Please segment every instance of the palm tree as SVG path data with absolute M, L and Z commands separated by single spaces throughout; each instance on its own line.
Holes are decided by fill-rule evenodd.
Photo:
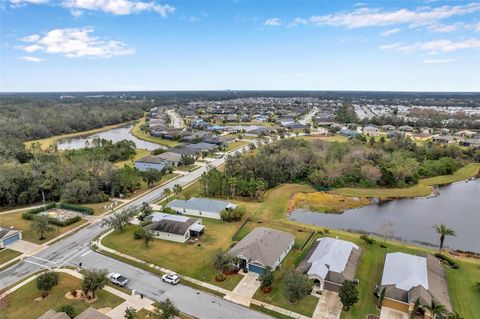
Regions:
M 166 198 L 170 196 L 171 194 L 172 193 L 170 188 L 165 188 L 163 192 L 163 196 Z
M 177 184 L 175 184 L 173 188 L 173 191 L 175 195 L 177 195 L 181 192 L 182 192 L 183 189 L 181 185 Z
M 438 234 L 440 234 L 440 244 L 439 251 L 441 254 L 441 250 L 442 251 L 446 235 L 447 236 L 456 236 L 456 232 L 452 229 L 448 228 L 445 224 L 441 223 L 440 225 L 434 225 L 433 227 Z
M 445 314 L 446 313 L 446 309 L 445 306 L 439 303 L 434 299 L 432 299 L 431 303 L 429 306 L 425 306 L 425 308 L 429 310 L 431 314 L 432 318 L 432 319 L 436 319 L 440 314 L 440 316 Z

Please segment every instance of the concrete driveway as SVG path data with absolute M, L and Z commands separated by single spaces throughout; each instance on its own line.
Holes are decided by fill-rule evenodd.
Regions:
M 27 241 L 22 240 L 18 240 L 13 243 L 9 245 L 8 244 L 8 248 L 25 254 L 31 253 L 39 249 L 40 245 L 32 243 Z
M 407 314 L 387 307 L 382 307 L 380 317 L 380 319 L 408 319 L 411 317 Z
M 246 273 L 242 279 L 232 292 L 225 296 L 224 299 L 249 307 L 251 300 L 253 296 L 260 286 L 260 282 L 258 280 L 258 275 L 251 273 Z
M 314 312 L 313 319 L 339 319 L 341 314 L 342 309 L 342 305 L 339 297 L 337 293 L 329 291 L 324 291 L 322 295 L 315 295 L 319 297 L 319 301 L 316 308 Z

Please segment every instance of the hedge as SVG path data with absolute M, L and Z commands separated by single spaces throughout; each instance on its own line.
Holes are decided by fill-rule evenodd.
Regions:
M 35 215 L 46 210 L 48 210 L 56 207 L 56 203 L 54 201 L 43 206 L 37 208 L 31 209 L 23 213 L 22 216 L 23 219 L 32 220 L 34 216 Z
M 443 263 L 447 264 L 450 268 L 454 269 L 458 269 L 459 267 L 459 265 L 452 259 L 444 255 L 439 253 L 435 253 L 435 257 L 442 261 Z
M 70 210 L 76 211 L 86 215 L 93 215 L 94 211 L 92 208 L 83 206 L 77 205 L 61 202 L 59 206 L 60 208 Z
M 72 224 L 81 220 L 81 218 L 80 216 L 77 216 L 70 218 L 63 221 L 57 220 L 59 219 L 51 218 L 49 219 L 49 223 L 57 226 L 64 227 Z

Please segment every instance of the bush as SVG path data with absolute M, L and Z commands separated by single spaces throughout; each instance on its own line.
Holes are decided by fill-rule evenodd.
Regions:
M 56 308 L 57 313 L 58 312 L 62 312 L 67 314 L 70 318 L 74 318 L 76 315 L 76 311 L 73 305 L 71 304 L 63 304 Z
M 364 234 L 360 236 L 360 239 L 364 241 L 366 244 L 370 246 L 375 244 L 376 241 L 372 238 L 367 235 Z
M 225 209 L 221 211 L 221 219 L 226 222 L 240 221 L 245 213 L 245 211 L 243 207 L 237 207 L 236 209 L 230 210 Z
M 79 212 L 86 215 L 93 215 L 94 211 L 92 208 L 79 205 L 76 205 L 62 202 L 61 204 L 60 202 L 60 208 L 70 210 Z
M 81 220 L 81 218 L 80 216 L 77 216 L 70 218 L 63 221 L 57 220 L 59 219 L 51 218 L 49 219 L 49 223 L 60 227 L 64 227 L 72 224 Z
M 42 212 L 47 211 L 51 209 L 56 207 L 56 203 L 54 201 L 43 206 L 37 208 L 31 209 L 27 211 L 22 214 L 22 218 L 28 220 L 33 220 L 34 216 L 35 215 Z
M 439 253 L 435 253 L 434 256 L 442 262 L 447 265 L 451 268 L 454 269 L 458 269 L 459 267 L 459 265 L 452 259 L 444 255 Z
M 137 228 L 134 232 L 133 236 L 135 240 L 138 240 L 143 239 L 144 235 L 144 230 L 140 227 L 141 228 Z

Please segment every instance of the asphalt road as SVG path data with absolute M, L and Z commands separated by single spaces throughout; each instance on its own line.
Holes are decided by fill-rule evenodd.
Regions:
M 159 301 L 170 298 L 182 312 L 203 319 L 214 319 L 218 318 L 241 319 L 245 318 L 256 319 L 265 319 L 270 317 L 204 292 L 182 285 L 173 286 L 163 283 L 160 278 L 149 272 L 111 258 L 104 256 L 93 251 L 89 248 L 90 240 L 104 230 L 100 221 L 82 229 L 70 236 L 55 243 L 36 254 L 0 272 L 0 288 L 8 287 L 22 279 L 38 271 L 63 266 L 77 266 L 81 261 L 83 267 L 91 269 L 106 269 L 110 272 L 120 272 L 130 280 L 128 287 L 142 293 L 150 299 Z M 173 189 L 174 184 L 178 184 L 184 187 L 198 179 L 208 168 L 202 167 L 130 202 L 122 208 L 118 209 L 116 213 L 129 208 L 138 208 L 145 202 L 152 203 L 156 202 L 163 197 L 163 189 L 168 188 Z M 212 161 L 210 165 L 217 167 L 223 164 L 225 160 L 223 158 Z

